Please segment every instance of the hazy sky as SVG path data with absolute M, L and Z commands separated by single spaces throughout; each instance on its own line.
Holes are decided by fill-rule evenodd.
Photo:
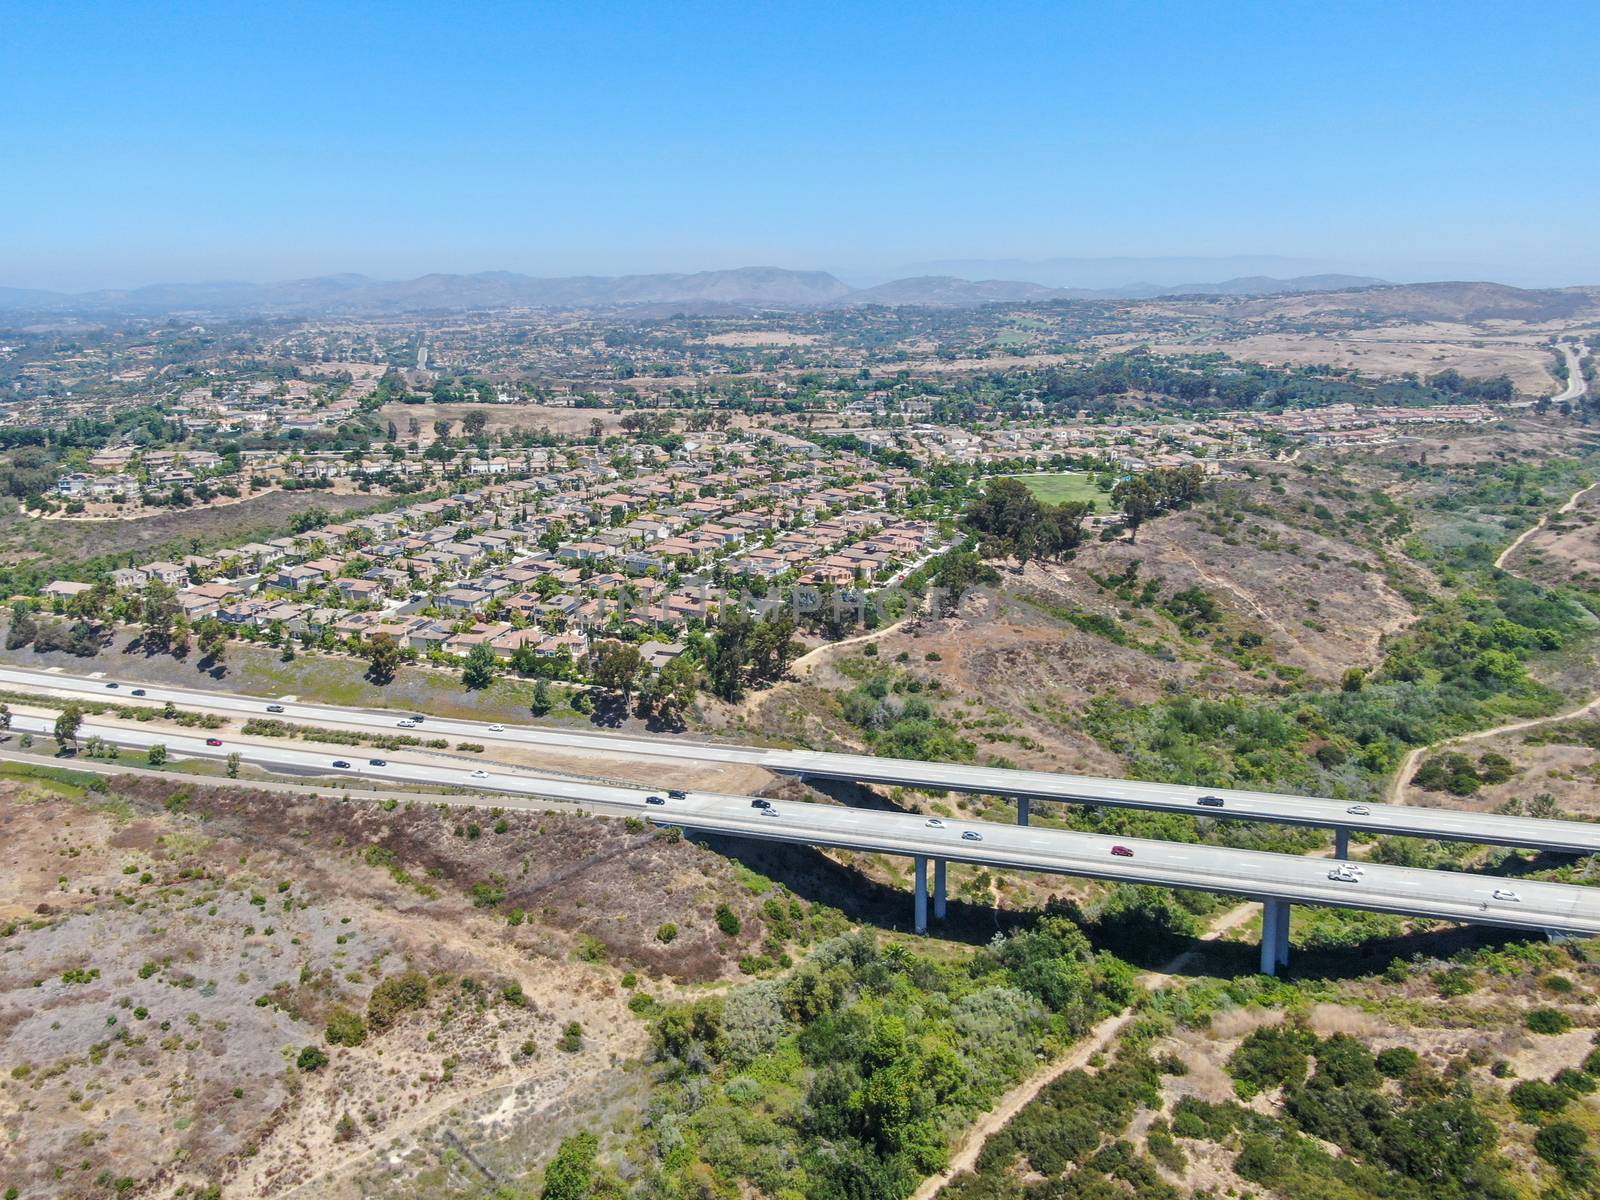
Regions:
M 1400 278 L 1472 273 L 1526 283 L 1600 282 L 1600 167 L 1593 149 L 1600 37 L 1593 3 L 980 3 L 451 3 L 0 3 L 0 285 L 77 288 L 219 278 L 276 279 L 345 270 L 386 276 L 499 268 L 546 274 L 673 270 L 767 264 L 874 275 L 935 258 L 1278 254 Z

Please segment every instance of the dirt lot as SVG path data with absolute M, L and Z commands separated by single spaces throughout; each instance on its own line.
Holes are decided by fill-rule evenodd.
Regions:
M 141 562 L 162 553 L 163 546 L 183 555 L 194 552 L 190 546 L 232 545 L 287 534 L 290 517 L 314 504 L 334 514 L 372 506 L 383 498 L 368 494 L 338 494 L 328 491 L 290 493 L 278 491 L 226 506 L 165 514 L 135 521 L 94 522 L 42 521 L 19 514 L 8 502 L 0 516 L 0 561 L 13 564 L 45 560 L 57 566 L 104 555 L 128 555 Z
M 1513 338 L 1485 337 L 1482 331 L 1467 326 L 1427 325 L 1355 330 L 1348 333 L 1271 333 L 1158 345 L 1152 348 L 1158 353 L 1185 354 L 1220 352 L 1239 360 L 1291 366 L 1326 364 L 1380 376 L 1396 376 L 1412 372 L 1425 375 L 1452 369 L 1471 377 L 1509 376 L 1519 392 L 1529 395 L 1550 395 L 1561 389 L 1549 369 L 1553 361 L 1549 350 L 1538 345 L 1538 338 L 1528 335 Z
M 469 412 L 481 411 L 488 416 L 486 431 L 491 434 L 506 432 L 546 430 L 552 434 L 588 434 L 593 421 L 599 419 L 608 434 L 619 430 L 622 415 L 606 409 L 584 409 L 568 407 L 551 407 L 534 404 L 390 404 L 379 410 L 375 416 L 380 425 L 394 421 L 401 440 L 409 440 L 409 421 L 414 418 L 420 423 L 420 439 L 425 446 L 435 440 L 433 425 L 436 420 L 449 420 L 458 424 Z
M 27 1198 L 93 1191 L 94 1180 L 132 1179 L 142 1195 L 171 1196 L 186 1184 L 222 1183 L 228 1196 L 408 1195 L 421 1181 L 445 1195 L 453 1172 L 480 1189 L 486 1178 L 517 1178 L 553 1150 L 563 1131 L 610 1119 L 638 1102 L 640 1079 L 626 1066 L 646 1049 L 645 1024 L 628 1009 L 622 971 L 637 970 L 657 995 L 724 978 L 764 937 L 756 899 L 712 851 L 613 821 L 544 814 L 460 814 L 421 804 L 394 808 L 251 793 L 124 776 L 100 797 L 67 784 L 6 782 L 0 795 L 0 831 L 12 869 L 0 876 L 0 1022 L 9 1074 L 0 1081 L 0 1176 Z M 411 969 L 428 978 L 425 1001 L 380 1029 L 370 1001 L 378 984 Z M 323 1028 L 339 1006 L 370 1018 L 362 1045 L 330 1045 Z M 740 935 L 718 931 L 711 910 L 724 901 L 742 916 Z M 577 1048 L 558 1047 L 568 1021 L 583 1026 Z M 322 1067 L 299 1059 L 303 1046 L 319 1047 L 330 1060 Z M 669 947 L 655 936 L 663 921 L 681 930 Z

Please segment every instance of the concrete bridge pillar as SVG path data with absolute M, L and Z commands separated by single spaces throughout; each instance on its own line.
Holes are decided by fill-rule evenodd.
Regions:
M 1349 858 L 1350 831 L 1348 827 L 1340 827 L 1335 828 L 1336 845 L 1335 850 L 1335 857 L 1342 860 Z
M 1026 797 L 1017 797 L 1017 806 L 1018 824 L 1022 826 L 1028 826 L 1030 823 L 1030 809 L 1031 805 L 1030 798 Z
M 928 860 L 926 856 L 919 855 L 914 858 L 915 868 L 914 932 L 918 934 L 926 934 L 928 923 L 928 885 L 927 870 Z
M 1262 974 L 1275 975 L 1278 967 L 1287 965 L 1289 960 L 1289 932 L 1292 906 L 1285 900 L 1266 899 L 1263 903 L 1263 920 L 1260 961 L 1260 970 Z
M 935 919 L 942 921 L 947 918 L 947 861 L 941 858 L 934 861 L 934 905 L 933 914 Z

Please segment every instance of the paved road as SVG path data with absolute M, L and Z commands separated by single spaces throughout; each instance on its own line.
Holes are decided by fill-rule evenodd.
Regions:
M 557 750 L 755 765 L 781 774 L 1182 813 L 1215 818 L 1251 820 L 1578 853 L 1600 853 L 1600 823 L 1553 820 L 1375 803 L 1356 806 L 1340 800 L 1228 789 L 1213 789 L 956 764 L 706 743 L 682 737 L 640 737 L 511 725 L 497 732 L 487 723 L 429 716 L 416 734 L 548 747 Z M 143 686 L 147 700 L 242 717 L 266 717 L 268 699 L 123 681 L 116 690 L 106 688 L 107 681 L 17 668 L 0 668 L 0 686 L 33 692 L 46 688 L 97 699 L 130 702 L 131 687 Z M 362 727 L 392 733 L 403 713 L 283 700 L 281 720 Z M 1221 807 L 1201 805 L 1202 798 L 1221 799 Z
M 472 789 L 509 796 L 527 796 L 615 806 L 655 821 L 708 833 L 1127 882 L 1151 884 L 1529 930 L 1600 934 L 1600 889 L 1374 865 L 1355 868 L 1324 859 L 981 822 L 939 821 L 918 815 L 787 801 L 755 802 L 752 797 L 698 792 L 657 805 L 648 805 L 646 789 L 547 778 L 508 768 L 472 770 L 456 763 L 395 756 L 373 766 L 366 753 L 291 747 L 214 734 L 177 734 L 88 717 L 83 723 L 79 739 L 97 735 L 125 747 L 142 748 L 161 741 L 174 756 L 220 759 L 237 750 L 242 761 L 268 769 Z M 53 720 L 19 713 L 12 722 L 16 731 L 47 732 Z M 1356 882 L 1336 881 L 1328 873 L 1342 868 L 1361 871 Z M 207 737 L 218 737 L 222 746 L 208 746 Z M 349 768 L 334 768 L 334 760 L 349 762 Z

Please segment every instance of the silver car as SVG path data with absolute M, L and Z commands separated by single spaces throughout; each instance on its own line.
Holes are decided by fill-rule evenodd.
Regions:
M 1329 871 L 1328 876 L 1329 880 L 1338 882 L 1353 883 L 1359 882 L 1362 877 L 1362 870 L 1350 864 L 1342 864 Z
M 1521 897 L 1515 890 L 1503 889 L 1495 889 L 1492 893 L 1492 898 L 1497 901 L 1506 902 L 1521 902 Z

